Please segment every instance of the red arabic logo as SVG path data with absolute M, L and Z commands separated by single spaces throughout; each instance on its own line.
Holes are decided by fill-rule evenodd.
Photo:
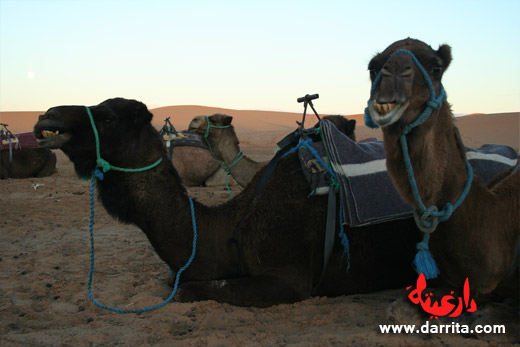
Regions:
M 436 320 L 440 316 L 458 317 L 463 312 L 464 308 L 466 312 L 475 312 L 477 308 L 475 301 L 469 297 L 470 293 L 470 290 L 468 278 L 466 278 L 463 288 L 463 297 L 456 298 L 453 291 L 451 291 L 451 295 L 446 295 L 442 298 L 440 304 L 437 300 L 432 303 L 432 298 L 433 294 L 431 292 L 424 295 L 424 300 L 422 293 L 426 288 L 426 280 L 422 272 L 417 279 L 416 288 L 411 291 L 408 296 L 412 303 L 416 304 L 420 304 L 423 310 L 431 315 L 430 319 L 435 318 Z M 410 286 L 405 289 L 409 290 L 414 286 Z

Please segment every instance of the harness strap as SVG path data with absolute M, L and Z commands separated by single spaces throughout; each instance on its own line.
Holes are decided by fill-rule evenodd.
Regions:
M 329 259 L 330 259 L 334 245 L 335 228 L 336 214 L 336 195 L 335 190 L 330 187 L 328 195 L 328 202 L 327 217 L 324 249 L 322 273 L 318 282 L 312 289 L 312 295 L 316 295 L 319 288 L 324 278 Z

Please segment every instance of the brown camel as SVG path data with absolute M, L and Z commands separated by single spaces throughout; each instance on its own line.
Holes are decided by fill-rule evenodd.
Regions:
M 210 124 L 207 138 L 209 142 L 214 154 L 218 160 L 226 164 L 229 168 L 229 172 L 240 185 L 244 187 L 251 181 L 256 173 L 269 162 L 257 162 L 242 154 L 239 144 L 238 138 L 231 124 L 233 117 L 223 114 L 215 114 L 209 117 L 203 116 L 195 116 L 189 125 L 189 131 L 204 136 L 208 128 L 208 119 Z M 355 125 L 355 120 L 348 120 L 343 117 L 339 116 L 325 116 L 324 118 L 334 123 L 338 129 L 355 141 L 355 135 L 354 131 Z
M 179 146 L 173 148 L 173 164 L 185 186 L 195 186 L 206 185 L 208 181 L 211 181 L 213 176 L 218 175 L 220 167 L 218 161 L 214 159 L 210 152 L 206 149 L 197 147 L 187 146 Z
M 204 136 L 208 127 L 207 119 L 209 119 L 210 125 L 208 136 L 209 143 L 216 158 L 227 165 L 229 172 L 240 186 L 245 187 L 259 170 L 265 166 L 268 162 L 257 162 L 243 154 L 239 147 L 239 141 L 231 124 L 232 117 L 224 114 L 215 114 L 209 117 L 203 116 L 197 116 L 193 118 L 189 125 L 189 131 L 200 135 Z
M 32 133 L 26 133 L 14 135 L 8 129 L 6 124 L 1 123 L 0 136 L 1 141 L 0 146 L 0 179 L 15 178 L 43 177 L 51 175 L 56 171 L 56 155 L 50 149 L 38 148 L 38 143 Z
M 165 121 L 165 124 L 160 133 L 163 138 L 167 151 L 171 158 L 175 167 L 185 186 L 192 186 L 211 185 L 215 183 L 219 184 L 221 180 L 223 185 L 224 180 L 220 179 L 221 173 L 220 164 L 211 154 L 207 148 L 189 145 L 178 145 L 179 141 L 183 141 L 182 137 L 182 133 L 178 133 L 173 126 L 168 117 Z
M 12 157 L 11 159 L 8 150 L 1 151 L 0 174 L 0 179 L 15 178 L 44 177 L 52 175 L 56 170 L 56 156 L 50 149 L 44 148 L 24 148 L 20 149 L 16 149 L 12 151 Z
M 404 162 L 403 148 L 409 148 L 409 155 L 420 197 L 426 207 L 434 205 L 440 210 L 449 203 L 455 206 L 464 189 L 470 175 L 466 165 L 465 151 L 449 105 L 444 96 L 441 79 L 452 59 L 450 46 L 443 45 L 436 51 L 423 42 L 408 38 L 394 43 L 370 61 L 369 70 L 373 84 L 371 98 L 367 111 L 372 121 L 383 128 L 387 167 L 395 185 L 404 200 L 419 210 L 420 204 L 414 196 Z M 514 263 L 515 254 L 518 250 L 520 220 L 519 207 L 520 173 L 517 172 L 488 187 L 475 177 L 465 198 L 448 220 L 439 223 L 429 240 L 429 248 L 438 267 L 442 278 L 452 285 L 460 288 L 467 276 L 474 292 L 485 294 L 494 291 L 508 296 L 519 297 L 518 283 L 519 277 L 518 262 Z M 401 145 L 401 137 L 405 129 L 409 132 L 404 139 L 406 145 Z M 421 64 L 428 79 L 421 71 L 417 62 Z M 428 85 L 427 79 L 431 80 L 433 92 Z
M 193 201 L 197 227 L 196 255 L 190 266 L 182 275 L 177 299 L 184 301 L 205 300 L 209 299 L 244 306 L 262 306 L 299 301 L 309 297 L 322 274 L 325 226 L 327 211 L 327 196 L 308 196 L 308 187 L 296 155 L 292 154 L 280 160 L 265 190 L 248 205 L 255 186 L 251 183 L 236 197 L 222 205 L 209 207 Z M 115 98 L 89 108 L 99 135 L 101 157 L 113 165 L 125 168 L 144 167 L 163 159 L 157 166 L 142 172 L 106 171 L 103 180 L 97 180 L 98 196 L 106 210 L 120 221 L 137 225 L 147 236 L 158 255 L 173 269 L 177 270 L 186 263 L 190 256 L 194 239 L 189 197 L 168 157 L 157 131 L 150 123 L 152 116 L 145 105 L 137 101 Z M 346 273 L 346 261 L 341 244 L 336 242 L 323 280 L 315 294 L 331 296 L 373 291 L 413 284 L 416 277 L 410 265 L 419 233 L 413 221 L 408 219 L 378 225 L 345 229 L 350 241 L 350 270 Z M 95 140 L 86 106 L 60 106 L 49 109 L 35 125 L 34 132 L 42 146 L 62 149 L 74 164 L 75 170 L 80 177 L 90 176 L 97 166 Z M 245 216 L 237 243 L 230 243 L 235 226 Z M 60 130 L 58 136 L 46 137 L 54 130 Z M 252 183 L 259 179 L 258 173 Z

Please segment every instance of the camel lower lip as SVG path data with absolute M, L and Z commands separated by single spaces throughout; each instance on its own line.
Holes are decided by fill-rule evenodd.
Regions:
M 37 140 L 40 147 L 56 149 L 62 148 L 61 147 L 70 140 L 71 136 L 67 133 L 63 133 L 63 134 L 54 135 L 49 137 L 39 138 L 38 136 Z
M 385 127 L 390 125 L 398 121 L 404 113 L 408 107 L 409 103 L 407 102 L 402 104 L 398 104 L 394 106 L 385 108 L 385 110 L 388 109 L 389 111 L 383 114 L 381 114 L 377 111 L 382 109 L 382 107 L 374 102 L 371 106 L 369 110 L 370 110 L 370 114 L 375 123 L 381 127 Z

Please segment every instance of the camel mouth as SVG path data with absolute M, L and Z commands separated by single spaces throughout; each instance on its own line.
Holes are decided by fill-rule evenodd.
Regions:
M 385 127 L 390 125 L 398 121 L 404 113 L 409 106 L 409 102 L 401 103 L 388 103 L 380 104 L 375 101 L 373 101 L 369 109 L 372 118 L 377 125 L 381 127 Z
M 55 149 L 59 149 L 60 148 L 71 139 L 71 136 L 63 127 L 55 125 L 47 121 L 39 121 L 35 126 L 33 133 L 37 140 L 40 147 Z

